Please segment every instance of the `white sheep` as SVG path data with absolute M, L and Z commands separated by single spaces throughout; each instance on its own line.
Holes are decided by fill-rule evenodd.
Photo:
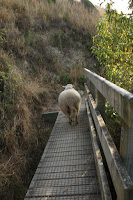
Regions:
M 60 93 L 58 100 L 59 105 L 61 110 L 69 119 L 69 123 L 71 124 L 76 121 L 76 124 L 78 124 L 78 116 L 80 108 L 81 101 L 81 97 L 79 93 L 74 89 L 72 84 L 67 84 L 69 85 L 65 86 L 62 87 L 66 89 Z

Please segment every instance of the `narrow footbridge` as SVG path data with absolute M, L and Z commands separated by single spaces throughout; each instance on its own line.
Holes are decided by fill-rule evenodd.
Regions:
M 62 112 L 59 112 L 49 139 L 41 159 L 24 200 L 104 200 L 133 200 L 133 148 L 130 141 L 131 139 L 133 144 L 133 95 L 130 93 L 122 89 L 90 71 L 85 68 L 85 73 L 88 80 L 87 84 L 85 85 L 86 93 L 86 97 L 83 98 L 79 115 L 79 124 L 74 126 L 69 124 L 67 119 Z M 105 99 L 107 99 L 114 108 L 118 112 L 122 119 L 122 126 L 120 146 L 120 153 L 118 152 L 107 128 L 104 121 L 105 112 Z

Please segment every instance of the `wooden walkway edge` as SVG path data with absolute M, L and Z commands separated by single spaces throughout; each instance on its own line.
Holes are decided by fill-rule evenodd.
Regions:
M 24 200 L 74 200 L 72 199 L 79 200 L 101 200 L 101 194 L 97 175 L 91 141 L 91 136 L 90 136 L 88 120 L 85 105 L 85 103 L 83 102 L 80 109 L 79 118 L 79 124 L 75 126 L 71 126 L 66 118 L 62 112 L 59 112 L 57 119 L 53 128 L 52 132 L 39 164 L 35 174 L 32 180 Z

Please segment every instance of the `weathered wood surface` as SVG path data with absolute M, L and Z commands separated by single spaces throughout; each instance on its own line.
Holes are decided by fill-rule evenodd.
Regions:
M 103 161 L 100 148 L 99 143 L 98 136 L 97 136 L 95 127 L 93 121 L 92 117 L 88 103 L 88 101 L 86 101 L 86 105 L 88 118 L 90 128 L 91 138 L 93 149 L 95 160 L 96 167 L 99 181 L 100 185 L 100 189 L 102 198 L 102 200 L 113 200 L 112 197 L 109 186 L 106 173 L 105 170 Z
M 106 126 L 98 110 L 95 102 L 90 92 L 86 85 L 86 90 L 88 94 L 88 102 L 93 118 L 96 128 L 99 139 L 105 156 L 112 179 L 117 195 L 117 199 L 120 200 L 132 200 L 133 198 L 133 184 L 122 161 L 114 143 Z
M 87 69 L 85 69 L 85 74 L 86 76 L 96 88 L 108 101 L 111 105 L 125 122 L 129 127 L 133 127 L 133 95 L 129 92 L 112 83 L 104 78 L 94 73 Z
M 61 111 L 58 116 L 50 137 L 39 164 L 35 174 L 32 180 L 25 198 L 25 200 L 67 200 L 78 200 L 82 199 L 87 200 L 100 200 L 101 196 L 95 164 L 91 142 L 91 139 L 89 131 L 89 127 L 86 110 L 83 103 L 80 110 L 79 119 L 79 124 L 75 126 L 71 126 L 66 118 Z
M 96 96 L 97 96 L 98 100 L 96 99 L 97 106 L 104 119 L 104 115 L 105 105 L 104 107 L 105 102 L 104 98 L 107 99 L 110 104 L 119 115 L 120 116 L 122 120 L 121 127 L 120 150 L 120 154 L 125 164 L 127 170 L 133 182 L 133 132 L 133 94 L 114 84 L 102 77 L 94 73 L 87 69 L 84 69 L 87 80 L 89 84 L 88 86 L 91 93 L 95 101 L 95 96 Z M 95 95 L 96 91 L 98 95 L 97 95 Z

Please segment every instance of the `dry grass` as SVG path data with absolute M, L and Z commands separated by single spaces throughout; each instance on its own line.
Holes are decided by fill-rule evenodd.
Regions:
M 15 94 L 14 98 L 14 102 L 10 103 L 8 95 L 4 97 L 5 106 L 1 113 L 2 118 L 0 124 L 1 131 L 0 140 L 0 150 L 1 148 L 0 155 L 0 190 L 1 196 L 0 194 L 0 199 L 4 199 L 3 194 L 4 196 L 7 188 L 8 188 L 10 194 L 14 191 L 10 188 L 14 182 L 11 181 L 20 182 L 21 178 L 26 171 L 28 166 L 31 161 L 31 158 L 26 158 L 33 150 L 37 148 L 38 144 L 38 139 L 36 125 L 35 119 L 36 121 L 38 114 L 37 107 L 35 110 L 35 105 L 36 103 L 40 109 L 41 103 L 40 96 L 38 95 L 45 93 L 47 89 L 41 86 L 37 81 L 33 80 L 27 75 L 21 73 L 18 69 L 14 68 L 8 71 L 9 75 L 13 80 L 15 85 L 17 85 Z M 3 58 L 7 58 L 6 56 Z M 12 199 L 14 198 L 9 198 Z
M 71 67 L 70 73 L 70 77 L 76 88 L 77 88 L 79 84 L 80 86 L 80 87 L 84 85 L 85 80 L 84 71 L 83 67 L 81 65 L 77 65 L 79 66 L 76 66 L 72 68 Z
M 62 22 L 62 21 L 72 29 L 77 29 L 94 35 L 96 30 L 95 28 L 95 24 L 97 20 L 93 13 L 88 13 L 84 6 L 78 3 L 71 4 L 69 0 L 56 0 L 56 4 L 52 3 L 48 5 L 47 1 L 27 0 L 0 0 L 0 83 L 3 84 L 3 79 L 5 88 L 0 86 L 1 95 L 2 95 L 0 107 L 0 132 L 1 130 L 0 139 L 0 200 L 6 200 L 22 199 L 26 189 L 24 181 L 27 181 L 27 177 L 26 173 L 31 163 L 34 163 L 36 149 L 39 149 L 41 144 L 44 148 L 44 141 L 47 130 L 42 127 L 43 132 L 40 131 L 40 115 L 42 110 L 52 109 L 52 105 L 57 104 L 57 97 L 60 90 L 60 76 L 62 76 L 65 71 L 62 67 L 60 61 L 55 56 L 53 57 L 47 46 L 48 41 L 45 38 L 45 32 L 50 25 L 57 20 Z M 84 80 L 83 74 L 83 70 L 81 66 L 76 66 L 70 69 L 69 79 L 77 86 L 80 82 L 81 86 Z M 67 79 L 64 74 L 64 79 Z
M 49 22 L 56 19 L 64 20 L 71 24 L 73 27 L 82 29 L 88 31 L 93 35 L 94 33 L 95 35 L 95 24 L 99 16 L 96 17 L 96 13 L 90 12 L 92 13 L 88 13 L 88 11 L 81 3 L 75 2 L 73 4 L 68 0 L 56 0 L 56 4 L 52 3 L 50 4 L 46 2 L 48 1 L 42 1 L 30 0 L 32 1 L 24 0 L 0 0 L 0 2 L 3 7 L 2 11 L 0 15 L 1 18 L 3 23 L 7 23 L 16 21 L 17 24 L 20 29 L 29 29 L 36 17 L 42 18 L 45 22 Z

